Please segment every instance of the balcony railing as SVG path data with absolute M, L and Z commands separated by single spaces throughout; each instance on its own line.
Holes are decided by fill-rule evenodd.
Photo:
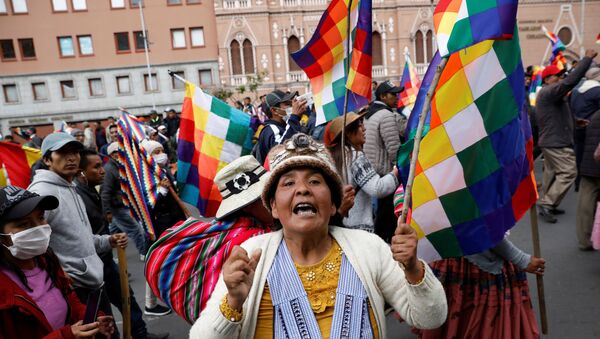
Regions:
M 423 64 L 414 64 L 417 74 L 421 77 L 425 74 L 427 69 L 429 65 L 430 64 L 425 63 Z
M 233 75 L 230 80 L 231 86 L 238 86 L 245 85 L 247 82 L 247 76 L 245 75 Z
M 285 7 L 289 7 L 308 6 L 320 6 L 325 5 L 329 3 L 329 0 L 281 0 L 281 5 Z
M 287 74 L 287 81 L 290 82 L 295 82 L 306 81 L 308 80 L 304 71 L 292 71 L 288 73 Z
M 372 76 L 373 78 L 380 77 L 384 77 L 385 75 L 385 70 L 383 66 L 373 66 L 372 69 Z
M 223 8 L 226 9 L 249 8 L 250 7 L 251 1 L 249 0 L 223 0 Z

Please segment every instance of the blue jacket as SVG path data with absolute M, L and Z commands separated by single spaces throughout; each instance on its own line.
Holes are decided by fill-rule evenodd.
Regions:
M 270 119 L 265 122 L 265 126 L 261 132 L 255 148 L 253 150 L 253 154 L 260 164 L 264 164 L 264 162 L 270 149 L 293 136 L 293 135 L 302 131 L 300 123 L 300 117 L 296 115 L 291 115 L 287 123 L 281 123 Z

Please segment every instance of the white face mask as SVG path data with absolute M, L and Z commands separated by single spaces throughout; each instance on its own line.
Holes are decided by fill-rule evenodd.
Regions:
M 168 157 L 166 153 L 158 153 L 160 154 L 153 155 L 154 160 L 156 161 L 159 166 L 166 166 L 168 161 Z
M 11 237 L 12 242 L 12 246 L 9 247 L 4 245 L 16 259 L 27 260 L 43 254 L 47 251 L 50 239 L 51 229 L 49 224 L 37 226 L 14 234 L 3 234 Z

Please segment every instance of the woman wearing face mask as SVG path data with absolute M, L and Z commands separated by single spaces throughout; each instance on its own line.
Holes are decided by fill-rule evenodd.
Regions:
M 82 325 L 85 308 L 71 287 L 69 280 L 59 265 L 58 259 L 48 247 L 51 230 L 44 217 L 44 211 L 58 208 L 58 200 L 51 196 L 43 196 L 12 186 L 0 188 L 0 322 L 0 338 L 90 338 L 98 334 L 109 336 L 114 332 L 114 324 L 110 316 L 99 316 L 96 322 Z
M 160 183 L 159 191 L 160 195 L 152 212 L 153 224 L 155 233 L 158 239 L 160 234 L 178 222 L 186 219 L 185 215 L 172 195 L 170 188 L 171 187 L 175 190 L 175 180 L 168 167 L 168 155 L 164 152 L 164 148 L 159 142 L 151 140 L 146 140 L 140 144 L 152 157 L 159 166 L 165 170 L 166 176 Z

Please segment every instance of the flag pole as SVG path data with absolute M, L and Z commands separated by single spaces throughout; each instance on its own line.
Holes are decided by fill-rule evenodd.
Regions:
M 446 65 L 448 58 L 444 57 L 437 67 L 436 72 L 427 93 L 423 107 L 420 113 L 418 125 L 414 139 L 414 145 L 412 153 L 409 174 L 405 191 L 404 203 L 402 213 L 398 221 L 400 223 L 405 223 L 407 219 L 407 215 L 408 209 L 411 203 L 412 193 L 412 188 L 415 175 L 416 164 L 419 152 L 422 135 L 426 118 L 431 105 L 432 98 L 440 78 L 442 72 Z
M 540 319 L 542 331 L 544 335 L 548 335 L 547 313 L 546 311 L 545 298 L 543 276 L 541 275 L 536 275 L 536 279 L 538 296 L 538 302 L 540 314 Z M 533 247 L 533 255 L 539 258 L 541 257 L 541 250 L 539 236 L 538 223 L 536 205 L 535 203 L 530 209 L 530 216 L 532 237 Z
M 188 82 L 187 81 L 187 80 L 178 75 L 172 71 L 171 70 L 167 70 L 168 74 L 172 77 L 184 83 Z
M 125 249 L 118 247 L 117 251 L 118 255 L 119 267 L 119 272 L 121 295 L 123 328 L 123 339 L 131 339 L 131 319 L 130 304 L 131 306 L 129 290 L 127 259 Z
M 349 91 L 346 86 L 345 93 L 343 115 L 343 120 L 341 140 L 342 154 L 342 166 L 341 166 L 343 173 L 342 173 L 343 182 L 347 184 L 348 182 L 346 166 L 346 153 L 345 140 L 346 136 L 345 130 L 347 119 L 347 114 L 349 95 Z M 349 0 L 348 4 L 347 21 L 347 33 L 346 50 L 345 65 L 344 63 L 346 81 L 349 74 L 351 49 L 351 41 L 351 8 L 353 0 Z

